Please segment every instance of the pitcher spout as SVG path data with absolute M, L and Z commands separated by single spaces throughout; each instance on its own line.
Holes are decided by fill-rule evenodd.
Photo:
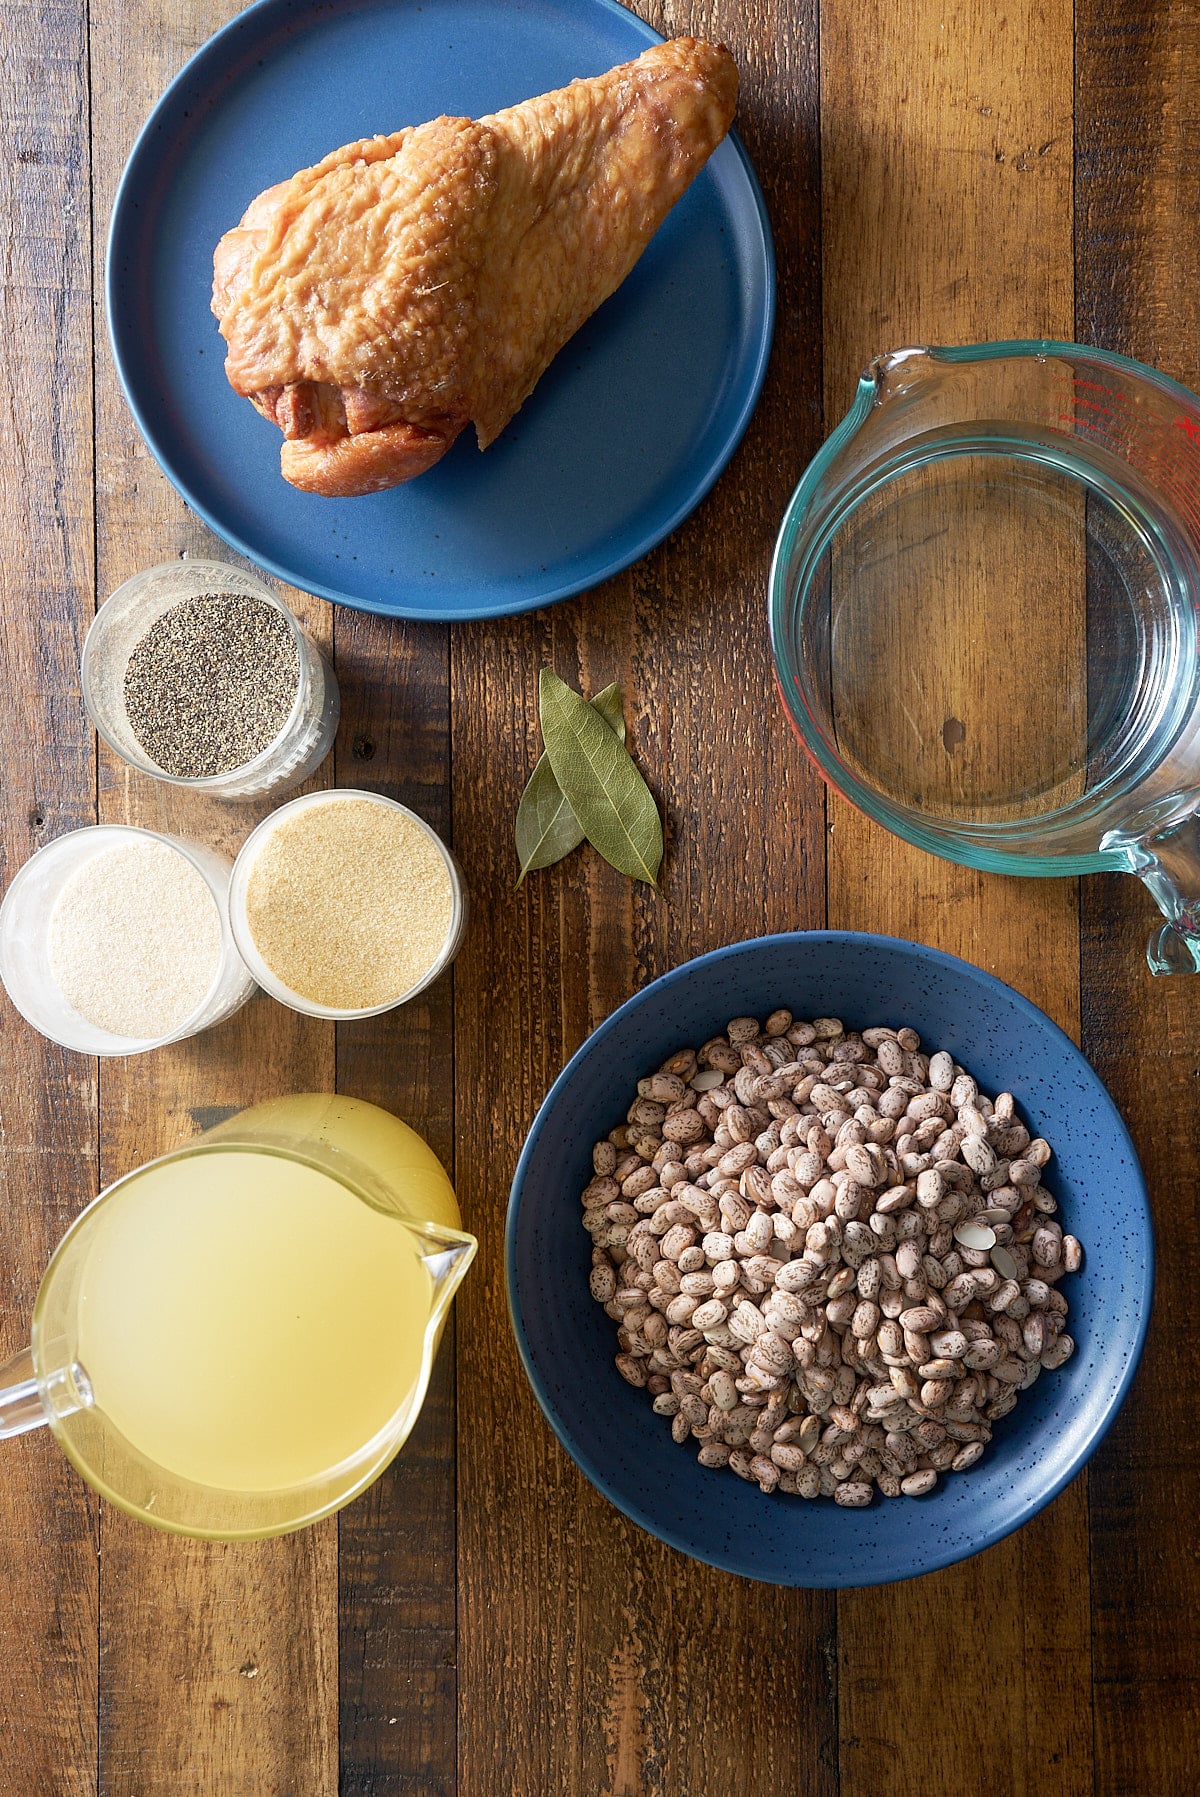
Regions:
M 936 371 L 933 351 L 927 346 L 909 346 L 877 355 L 864 370 L 863 379 L 872 381 L 881 397 L 895 397 L 911 391 Z
M 452 1299 L 477 1252 L 478 1244 L 474 1237 L 464 1232 L 426 1226 L 420 1231 L 422 1244 L 421 1257 L 432 1281 L 431 1325 L 440 1330 Z

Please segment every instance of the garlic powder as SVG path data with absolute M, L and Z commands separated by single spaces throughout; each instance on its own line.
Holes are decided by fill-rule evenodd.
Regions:
M 390 805 L 366 796 L 352 799 L 337 797 L 284 814 L 256 850 L 246 886 L 245 920 L 256 949 L 275 977 L 301 998 L 337 1010 L 368 1009 L 394 1002 L 419 983 L 443 951 L 452 922 L 453 898 L 450 875 L 438 845 L 418 822 Z

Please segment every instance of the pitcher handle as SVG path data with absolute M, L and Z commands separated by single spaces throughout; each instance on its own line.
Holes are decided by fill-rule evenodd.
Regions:
M 1119 853 L 1128 868 L 1141 878 L 1167 920 L 1153 930 L 1147 946 L 1147 962 L 1154 975 L 1200 972 L 1200 796 L 1191 794 L 1182 813 L 1178 801 L 1158 808 L 1159 816 L 1151 822 L 1144 817 L 1105 835 L 1099 847 Z
M 79 1362 L 70 1362 L 39 1378 L 30 1350 L 27 1346 L 0 1367 L 0 1439 L 20 1435 L 91 1405 L 94 1401 L 90 1382 Z

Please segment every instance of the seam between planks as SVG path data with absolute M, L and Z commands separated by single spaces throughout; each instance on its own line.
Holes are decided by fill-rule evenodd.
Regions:
M 96 578 L 99 550 L 98 435 L 97 383 L 99 378 L 96 321 L 98 293 L 96 242 L 94 111 L 93 105 L 94 79 L 92 15 L 91 0 L 83 1 L 85 103 L 88 201 L 88 308 L 89 358 L 91 370 L 90 414 L 91 458 L 91 547 L 92 591 L 83 604 L 94 614 L 97 601 Z M 96 1726 L 95 1787 L 98 1797 L 103 1790 L 103 1720 L 104 1714 L 103 1605 L 104 1594 L 102 1543 L 104 1500 L 96 1496 L 94 1538 L 96 1557 Z M 95 1056 L 94 1096 L 95 1184 L 99 1193 L 102 1167 L 101 1104 L 102 1060 Z M 89 721 L 94 747 L 92 762 L 92 820 L 99 822 L 100 790 L 100 762 L 98 741 Z
M 1072 324 L 1075 341 L 1082 341 L 1081 292 L 1081 224 L 1079 214 L 1080 82 L 1079 69 L 1079 0 L 1072 0 L 1072 152 L 1070 163 L 1072 240 Z M 1085 1468 L 1084 1477 L 1088 1480 L 1086 1514 L 1087 1524 L 1088 1630 L 1088 1684 L 1092 1757 L 1092 1787 L 1095 1797 L 1099 1797 L 1099 1753 L 1095 1666 L 1095 1579 L 1093 1557 L 1093 1498 L 1089 1473 Z M 1083 878 L 1075 877 L 1077 928 L 1077 957 L 1079 1000 L 1079 1035 L 1082 1048 L 1085 1032 L 1087 981 L 1083 953 L 1085 895 Z M 1086 651 L 1084 663 L 1086 681 L 1089 674 Z M 1087 589 L 1085 571 L 1085 633 L 1086 623 Z
M 335 1740 L 333 1768 L 337 1792 L 341 1791 L 344 1781 L 343 1750 L 343 1710 L 341 1649 L 342 1643 L 342 1545 L 344 1510 L 336 1512 L 334 1559 L 334 1618 L 333 1631 Z M 332 1090 L 335 1095 L 339 1092 L 341 1072 L 340 1043 L 340 1026 L 335 1022 L 332 1027 Z M 330 663 L 338 680 L 339 615 L 337 606 L 330 606 Z M 334 785 L 339 782 L 337 733 L 329 753 L 333 764 Z
M 459 1678 L 459 1657 L 461 1622 L 461 1583 L 459 1577 L 460 1532 L 459 1527 L 460 1482 L 457 1329 L 457 1307 L 451 1313 L 446 1334 L 454 1360 L 453 1399 L 453 1540 L 452 1573 L 455 1599 L 454 1606 L 454 1790 L 457 1797 L 460 1787 L 460 1736 L 461 1690 Z M 452 852 L 455 848 L 454 725 L 453 717 L 454 677 L 451 624 L 445 624 L 443 629 L 443 658 L 446 704 L 445 752 L 446 760 L 445 788 L 447 831 Z M 450 1125 L 450 1178 L 457 1198 L 458 1093 L 456 1048 L 458 1018 L 456 969 L 453 960 L 450 966 L 450 1033 L 449 1046 L 450 1068 L 449 1119 Z
M 826 408 L 823 237 L 824 209 L 824 69 L 822 51 L 824 8 L 819 0 L 813 11 L 815 33 L 814 60 L 816 103 L 814 131 L 816 217 L 815 222 L 817 268 L 815 278 L 817 374 L 816 385 L 820 409 L 820 440 L 823 444 L 831 429 Z M 840 1591 L 834 1589 L 831 1613 L 831 1635 L 823 1649 L 832 1729 L 829 1772 L 832 1779 L 834 1797 L 842 1797 L 842 1742 L 840 1708 Z M 825 928 L 830 928 L 830 808 L 828 783 L 820 778 L 821 845 L 822 911 Z M 830 651 L 832 674 L 832 641 Z

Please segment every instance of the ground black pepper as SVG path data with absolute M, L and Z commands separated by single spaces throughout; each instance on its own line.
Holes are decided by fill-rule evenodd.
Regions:
M 287 619 L 256 597 L 234 594 L 201 594 L 181 602 L 160 616 L 132 651 L 124 676 L 123 695 L 129 726 L 148 757 L 166 773 L 190 780 L 226 773 L 249 762 L 269 746 L 282 729 L 296 699 L 300 663 Z

